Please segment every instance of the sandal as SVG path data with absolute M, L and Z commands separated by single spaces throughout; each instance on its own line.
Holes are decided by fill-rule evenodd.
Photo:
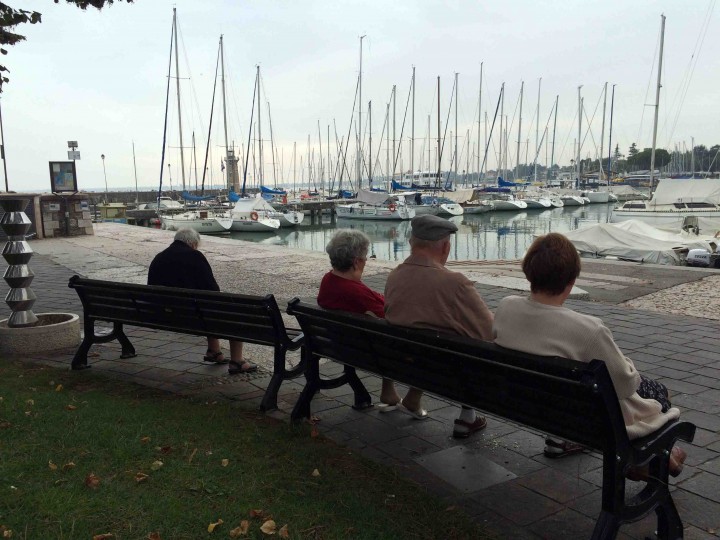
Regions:
M 242 374 L 249 373 L 257 371 L 258 366 L 246 360 L 239 362 L 235 360 L 230 360 L 228 364 L 228 374 L 231 375 Z
M 585 448 L 578 444 L 563 440 L 557 440 L 549 438 L 546 438 L 544 452 L 545 457 L 553 459 L 562 458 L 571 455 L 581 453 L 583 452 Z
M 217 351 L 215 352 L 208 350 L 206 354 L 203 358 L 203 361 L 218 364 L 225 364 L 229 361 L 225 359 L 221 351 Z

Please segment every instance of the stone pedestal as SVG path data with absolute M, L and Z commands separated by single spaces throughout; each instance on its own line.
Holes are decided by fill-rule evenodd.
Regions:
M 89 195 L 85 193 L 77 193 L 65 195 L 46 194 L 39 197 L 40 213 L 42 217 L 42 230 L 44 238 L 90 235 L 94 235 Z

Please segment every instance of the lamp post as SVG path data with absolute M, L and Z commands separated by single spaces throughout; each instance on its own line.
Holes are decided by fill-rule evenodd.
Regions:
M 108 188 L 106 172 L 105 165 L 105 155 L 101 154 L 102 163 L 103 165 L 103 169 L 105 184 L 105 189 L 106 197 L 105 204 L 107 204 L 109 199 L 108 192 Z

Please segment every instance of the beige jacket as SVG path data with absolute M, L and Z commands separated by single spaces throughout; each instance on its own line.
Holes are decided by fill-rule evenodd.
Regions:
M 545 356 L 557 356 L 585 362 L 597 359 L 605 362 L 617 393 L 629 438 L 634 439 L 647 435 L 660 428 L 668 421 L 679 417 L 679 409 L 673 408 L 662 414 L 660 405 L 656 400 L 643 398 L 636 393 L 641 378 L 631 360 L 624 355 L 615 343 L 610 331 L 599 318 L 578 313 L 567 308 L 545 305 L 523 297 L 511 296 L 503 299 L 496 310 L 493 330 L 496 343 L 502 347 Z

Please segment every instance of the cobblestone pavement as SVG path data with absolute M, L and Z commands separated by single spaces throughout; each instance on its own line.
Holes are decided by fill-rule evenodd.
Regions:
M 589 537 L 600 506 L 601 458 L 594 453 L 553 461 L 542 456 L 543 436 L 499 418 L 489 417 L 487 430 L 461 443 L 450 436 L 458 406 L 429 396 L 423 401 L 432 418 L 420 423 L 404 415 L 353 411 L 351 390 L 346 387 L 322 392 L 313 402 L 313 413 L 321 419 L 319 424 L 322 434 L 364 456 L 401 470 L 405 476 L 464 509 L 482 525 L 505 539 L 572 539 Z M 685 276 L 662 269 L 587 264 L 581 280 L 591 300 L 569 300 L 568 305 L 576 310 L 601 317 L 611 329 L 619 345 L 634 361 L 641 372 L 666 384 L 683 417 L 699 427 L 682 476 L 671 480 L 673 496 L 686 528 L 684 537 L 691 540 L 720 537 L 720 323 L 708 318 L 713 309 L 700 310 L 702 318 L 667 312 L 684 304 L 702 306 L 714 298 L 717 281 L 706 272 L 685 272 Z M 225 367 L 203 364 L 204 339 L 131 327 L 127 332 L 139 356 L 120 361 L 117 342 L 93 346 L 90 359 L 94 371 L 180 394 L 230 399 L 249 409 L 257 407 L 271 375 L 271 350 L 248 345 L 247 354 L 262 366 L 253 376 L 227 377 Z M 38 298 L 35 312 L 60 311 L 82 313 L 76 293 L 66 285 L 74 272 L 97 278 L 142 282 L 152 255 L 170 243 L 170 233 L 117 226 L 97 228 L 98 236 L 31 242 L 36 254 L 29 264 L 37 276 L 32 286 Z M 202 243 L 223 290 L 254 293 L 275 292 L 281 306 L 292 296 L 313 296 L 328 265 L 323 254 L 214 238 Z M 284 382 L 275 416 L 286 419 L 301 389 L 302 379 Z M 643 539 L 653 535 L 654 515 L 621 529 L 620 538 Z M 511 291 L 488 280 L 477 286 L 491 309 Z M 374 260 L 367 271 L 366 282 L 380 292 L 391 265 Z M 74 351 L 61 351 L 31 359 L 64 368 L 68 367 Z M 515 263 L 476 263 L 473 268 L 491 267 L 490 276 L 506 266 L 517 272 Z M 364 384 L 376 397 L 381 382 L 374 376 L 364 376 Z M 339 373 L 339 366 L 328 362 L 322 369 L 327 374 Z

